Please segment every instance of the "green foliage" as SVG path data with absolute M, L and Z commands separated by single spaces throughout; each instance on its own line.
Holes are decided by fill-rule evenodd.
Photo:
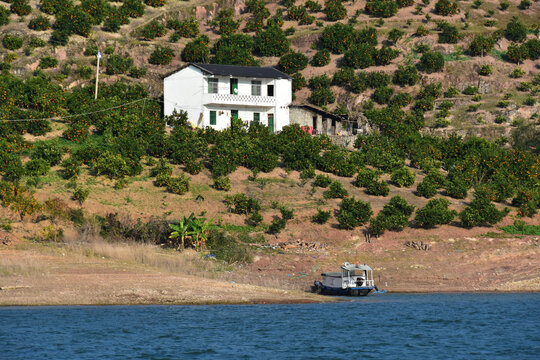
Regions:
M 218 259 L 226 262 L 230 264 L 237 263 L 249 263 L 252 261 L 252 257 L 246 247 L 246 246 L 240 243 L 234 238 L 232 236 L 228 235 L 221 231 L 212 231 L 209 235 L 206 243 L 209 251 Z
M 463 90 L 463 94 L 468 95 L 474 95 L 478 93 L 478 87 L 469 85 L 471 86 L 468 86 Z
M 199 35 L 200 31 L 199 27 L 199 23 L 195 17 L 189 17 L 191 18 L 182 21 L 178 20 L 171 20 L 167 21 L 167 27 L 175 30 L 177 34 L 181 37 L 188 38 L 194 38 Z
M 257 33 L 254 40 L 255 50 L 262 56 L 281 56 L 289 51 L 290 44 L 290 40 L 286 38 L 285 34 L 281 28 L 277 26 L 271 26 L 264 30 Z
M 189 62 L 193 62 L 208 63 L 210 55 L 209 44 L 209 37 L 205 35 L 201 35 L 187 43 L 181 53 L 181 57 L 182 61 Z
M 466 198 L 469 187 L 467 183 L 461 179 L 457 177 L 455 177 L 450 180 L 446 182 L 446 194 L 451 197 L 454 198 L 458 199 L 462 199 Z
M 276 218 L 278 219 L 273 219 L 268 229 L 268 232 L 272 234 L 276 234 L 280 232 L 285 229 L 287 221 L 287 220 L 280 218 Z
M 166 1 L 164 0 L 145 0 L 145 3 L 150 6 L 153 7 L 160 7 L 164 6 Z
M 540 40 L 538 39 L 528 39 L 530 40 L 526 41 L 525 46 L 527 47 L 528 57 L 532 60 L 538 60 L 540 57 Z
M 78 201 L 81 205 L 84 201 L 85 202 L 89 195 L 90 191 L 90 190 L 86 188 L 85 188 L 80 187 L 76 188 L 73 194 L 72 199 Z
M 292 75 L 292 91 L 295 92 L 299 90 L 300 90 L 306 86 L 306 80 L 302 74 L 300 73 L 296 73 Z
M 160 23 L 156 20 L 152 20 L 152 21 L 141 28 L 140 32 L 140 36 L 145 40 L 152 40 L 157 37 L 161 37 L 165 35 L 167 31 L 164 25 Z
M 216 30 L 220 34 L 225 35 L 229 35 L 237 31 L 240 22 L 234 19 L 235 17 L 233 8 L 228 8 L 224 9 L 221 9 L 210 23 Z
M 500 222 L 508 213 L 510 209 L 498 210 L 488 199 L 479 198 L 475 198 L 463 211 L 459 213 L 459 217 L 463 226 L 470 228 L 477 226 L 489 226 Z
M 329 21 L 335 21 L 340 20 L 345 18 L 347 14 L 347 12 L 341 1 L 342 0 L 326 0 L 325 3 L 325 7 L 323 11 L 326 15 Z
M 315 178 L 315 171 L 313 167 L 311 166 L 301 171 L 300 176 L 301 179 L 305 180 Z
M 81 7 L 83 11 L 89 14 L 92 19 L 92 24 L 97 25 L 101 24 L 108 13 L 109 5 L 108 1 L 104 0 L 81 0 Z
M 366 4 L 365 9 L 366 13 L 377 17 L 384 18 L 392 17 L 397 13 L 398 9 L 398 4 L 391 0 L 369 0 Z
M 50 168 L 49 164 L 46 160 L 39 158 L 35 159 L 33 159 L 26 163 L 25 166 L 25 171 L 26 175 L 30 176 L 45 175 L 47 174 Z
M 419 197 L 420 196 L 427 198 L 430 198 L 434 196 L 437 192 L 437 187 L 438 187 L 433 181 L 427 180 L 425 177 L 417 186 L 416 193 Z
M 375 54 L 375 62 L 376 66 L 387 65 L 394 59 L 399 55 L 400 51 L 396 49 L 383 45 Z
M 13 211 L 19 213 L 21 219 L 26 215 L 31 215 L 40 210 L 41 206 L 39 202 L 35 198 L 33 193 L 26 188 L 21 186 L 17 183 L 13 183 L 2 181 L 0 181 L 0 202 L 3 207 L 9 207 Z
M 174 56 L 174 51 L 169 47 L 168 46 L 162 47 L 158 45 L 154 50 L 150 56 L 149 61 L 150 64 L 159 65 L 169 65 L 172 60 Z
M 403 167 L 393 171 L 391 176 L 391 180 L 396 186 L 401 187 L 409 187 L 413 185 L 415 180 L 415 175 L 409 168 Z
M 317 213 L 311 217 L 311 221 L 315 223 L 322 224 L 326 223 L 330 218 L 331 216 L 331 212 L 330 210 L 326 211 L 320 210 L 322 209 L 317 209 Z
M 80 36 L 87 37 L 90 35 L 93 18 L 79 6 L 71 8 L 58 12 L 56 16 L 56 21 L 54 25 L 55 33 L 65 34 L 66 38 L 73 34 L 82 35 Z
M 428 229 L 436 226 L 450 223 L 458 213 L 454 210 L 449 210 L 448 207 L 450 203 L 448 200 L 441 198 L 437 198 L 429 201 L 424 208 L 418 210 L 414 219 L 418 226 Z
M 58 61 L 56 58 L 48 56 L 44 57 L 43 56 L 40 60 L 39 67 L 42 69 L 46 69 L 55 67 L 58 65 Z
M 492 50 L 496 42 L 490 37 L 486 37 L 482 35 L 476 35 L 470 44 L 468 49 L 468 53 L 473 56 L 483 56 Z
M 331 90 L 328 88 L 317 88 L 313 90 L 312 90 L 311 94 L 308 100 L 313 104 L 319 106 L 325 106 L 329 104 L 331 104 L 335 102 L 335 97 Z
M 457 14 L 459 12 L 459 8 L 457 3 L 456 2 L 452 2 L 449 0 L 439 0 L 435 5 L 435 13 L 439 15 L 446 16 Z
M 508 23 L 504 33 L 505 37 L 509 40 L 515 42 L 522 42 L 526 39 L 527 35 L 527 28 L 517 17 L 513 17 L 509 23 Z
M 39 16 L 34 18 L 29 21 L 28 26 L 30 29 L 38 31 L 42 31 L 50 29 L 51 25 L 49 19 L 46 17 L 41 15 Z
M 369 228 L 371 233 L 375 235 L 381 235 L 385 230 L 400 231 L 409 225 L 409 218 L 414 210 L 414 205 L 409 205 L 405 199 L 399 196 L 393 196 L 390 200 L 383 208 L 376 217 L 371 219 Z
M 365 192 L 370 195 L 377 196 L 388 196 L 390 189 L 389 190 L 389 185 L 384 181 L 374 181 L 369 183 L 366 187 Z
M 105 175 L 112 179 L 118 179 L 123 177 L 129 174 L 130 170 L 128 165 L 123 157 L 119 154 L 115 154 L 110 151 L 105 151 L 98 157 L 92 165 L 92 169 L 95 171 L 96 175 Z
M 357 200 L 353 197 L 349 198 L 344 198 L 341 202 L 337 217 L 338 222 L 343 229 L 351 230 L 368 222 L 373 213 L 372 209 L 370 204 L 362 201 L 361 200 Z
M 9 24 L 10 20 L 10 11 L 3 6 L 0 6 L 0 26 L 6 25 Z
M 24 38 L 13 35 L 7 34 L 2 39 L 2 44 L 6 49 L 11 50 L 15 50 L 19 49 L 23 46 L 24 42 Z
M 438 36 L 438 42 L 440 43 L 455 44 L 460 40 L 462 36 L 459 33 L 457 26 L 450 24 L 446 22 L 443 22 L 439 24 L 439 29 L 440 27 L 441 31 Z
M 247 196 L 243 193 L 238 193 L 231 196 L 226 196 L 224 203 L 230 208 L 230 211 L 236 214 L 245 214 L 247 215 L 260 210 L 260 206 L 259 201 L 253 198 Z
M 126 74 L 133 65 L 133 59 L 127 55 L 121 56 L 123 55 L 113 54 L 107 58 L 106 63 L 106 73 L 109 75 Z
M 376 88 L 372 96 L 373 100 L 379 104 L 387 104 L 392 96 L 394 92 L 393 88 L 390 88 L 385 86 L 381 86 Z
M 315 186 L 325 188 L 329 186 L 332 182 L 332 181 L 328 175 L 324 175 L 320 174 L 315 177 L 315 179 L 312 186 Z
M 81 168 L 81 161 L 77 160 L 73 157 L 69 157 L 62 162 L 61 165 L 63 169 L 63 174 L 64 178 L 69 179 L 75 178 L 80 174 Z
M 488 76 L 492 74 L 493 72 L 493 71 L 490 65 L 482 65 L 478 71 L 479 75 L 484 76 Z
M 213 186 L 216 190 L 227 191 L 231 190 L 231 181 L 229 177 L 224 176 L 220 176 L 220 177 L 215 178 L 213 182 Z
M 42 159 L 46 161 L 50 166 L 58 165 L 60 162 L 65 151 L 62 146 L 61 146 L 56 142 L 48 141 L 50 142 L 37 142 L 31 155 L 31 159 Z
M 175 194 L 182 195 L 189 191 L 190 183 L 190 179 L 186 176 L 183 174 L 179 175 L 181 176 L 175 177 L 169 177 L 166 184 L 167 191 L 168 191 Z
M 330 56 L 330 51 L 326 49 L 322 49 L 318 51 L 317 51 L 313 57 L 311 61 L 311 65 L 313 66 L 320 67 L 325 66 L 329 64 L 331 59 Z
M 280 58 L 279 63 L 280 68 L 287 74 L 291 74 L 305 69 L 308 64 L 308 58 L 304 54 L 295 51 L 291 51 Z
M 443 54 L 439 52 L 435 51 L 429 51 L 424 53 L 421 58 L 419 64 L 420 69 L 428 73 L 438 72 L 444 70 L 444 63 L 445 63 Z
M 397 43 L 405 34 L 406 33 L 402 30 L 395 28 L 391 30 L 388 35 L 388 40 L 394 43 Z
M 343 66 L 352 68 L 356 69 L 361 68 L 361 69 L 369 67 L 375 65 L 375 57 L 378 52 L 376 48 L 369 44 L 363 43 L 351 47 L 350 49 L 345 52 L 342 62 Z
M 332 181 L 329 186 L 328 190 L 325 191 L 323 195 L 325 199 L 336 198 L 344 198 L 348 196 L 348 192 L 347 191 L 339 181 Z
M 516 63 L 521 63 L 528 58 L 529 54 L 528 48 L 527 48 L 526 44 L 522 44 L 520 45 L 515 43 L 511 43 L 508 47 L 507 49 L 506 56 L 509 61 Z
M 214 44 L 213 51 L 215 55 L 212 59 L 212 63 L 223 64 L 247 66 L 257 66 L 258 63 L 252 55 L 254 48 L 254 41 L 251 36 L 243 34 L 234 34 L 227 36 L 223 36 Z
M 540 235 L 540 225 L 527 225 L 524 221 L 520 220 L 515 220 L 513 225 L 509 225 L 501 228 L 506 233 L 512 234 L 529 235 Z
M 356 32 L 351 25 L 347 25 L 340 23 L 335 24 L 326 26 L 323 31 L 319 40 L 322 48 L 326 49 L 336 54 L 341 54 L 345 53 L 356 40 Z
M 28 2 L 28 0 L 10 0 L 11 4 L 10 9 L 11 12 L 16 14 L 19 16 L 25 16 L 30 14 L 31 12 L 31 7 Z

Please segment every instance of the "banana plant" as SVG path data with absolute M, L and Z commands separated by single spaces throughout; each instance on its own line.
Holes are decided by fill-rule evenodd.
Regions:
M 194 218 L 192 225 L 192 229 L 195 234 L 196 242 L 195 240 L 196 250 L 204 248 L 208 237 L 209 230 L 213 229 L 217 229 L 219 226 L 212 224 L 214 217 L 207 222 L 206 223 L 206 218 L 202 217 L 200 218 Z
M 180 238 L 180 243 L 177 247 L 177 250 L 183 250 L 185 245 L 185 240 L 188 236 L 192 236 L 197 233 L 193 230 L 193 225 L 195 217 L 192 212 L 189 217 L 185 217 L 176 224 L 169 224 L 169 226 L 173 231 L 168 238 L 173 239 Z

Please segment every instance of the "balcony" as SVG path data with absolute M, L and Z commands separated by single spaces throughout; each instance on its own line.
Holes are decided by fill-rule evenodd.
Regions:
M 211 105 L 209 104 L 218 105 L 222 104 L 225 105 L 250 106 L 273 107 L 276 105 L 275 97 L 263 96 L 244 95 L 224 94 L 204 94 L 204 98 L 203 100 L 205 105 Z

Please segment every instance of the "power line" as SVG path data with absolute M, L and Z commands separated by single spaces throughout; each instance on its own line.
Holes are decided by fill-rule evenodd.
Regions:
M 65 119 L 82 116 L 94 114 L 111 110 L 119 108 L 139 102 L 148 99 L 152 99 L 147 97 L 146 98 L 142 98 L 134 101 L 108 108 L 94 111 L 90 112 L 71 115 L 65 116 L 61 116 L 45 118 L 37 118 L 35 119 L 31 118 L 25 119 L 5 119 L 7 120 L 0 119 L 0 121 L 7 122 L 19 122 L 30 121 L 53 120 Z

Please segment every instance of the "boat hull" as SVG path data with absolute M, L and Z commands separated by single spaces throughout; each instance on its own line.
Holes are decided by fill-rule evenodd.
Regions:
M 343 289 L 343 288 L 330 287 L 323 285 L 320 281 L 316 281 L 312 287 L 312 291 L 316 293 L 324 295 L 345 296 L 366 296 L 372 291 L 376 289 L 376 287 L 355 287 L 347 288 Z

